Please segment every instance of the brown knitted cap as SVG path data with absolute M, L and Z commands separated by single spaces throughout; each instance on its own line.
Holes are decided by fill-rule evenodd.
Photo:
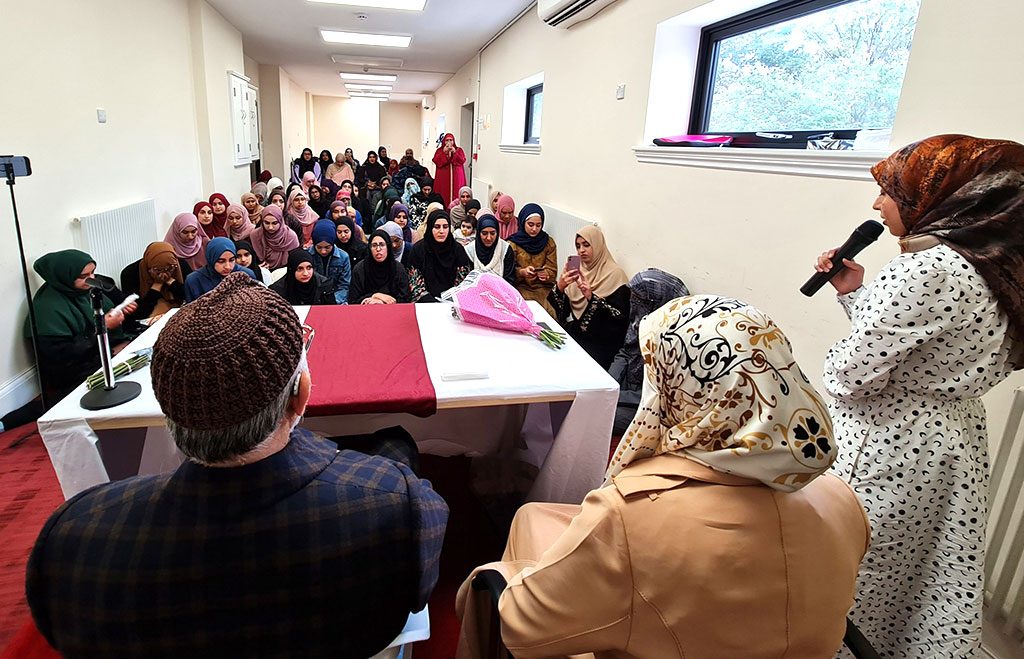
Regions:
M 295 311 L 281 296 L 258 283 L 245 273 L 236 272 L 229 275 L 213 290 L 181 308 L 166 324 L 154 346 L 151 365 L 154 392 L 164 414 L 178 425 L 195 430 L 215 430 L 238 424 L 250 419 L 276 399 L 288 384 L 300 361 L 302 349 L 302 329 Z

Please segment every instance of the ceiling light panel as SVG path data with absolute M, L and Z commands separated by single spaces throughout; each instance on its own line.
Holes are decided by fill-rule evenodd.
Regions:
M 330 57 L 335 64 L 359 67 L 367 67 L 393 69 L 401 69 L 404 65 L 404 60 L 398 58 L 376 57 L 372 56 L 354 55 L 334 54 Z
M 397 75 L 377 74 L 351 73 L 342 72 L 339 74 L 341 78 L 345 80 L 366 81 L 393 82 L 397 81 Z
M 355 32 L 340 31 L 321 29 L 321 36 L 325 42 L 387 47 L 408 48 L 411 42 L 411 36 L 390 35 Z
M 426 0 L 309 0 L 312 2 L 324 4 L 333 4 L 371 8 L 390 9 L 412 11 L 422 11 L 426 3 Z
M 345 84 L 345 88 L 352 90 L 377 91 L 390 91 L 394 88 L 390 85 L 355 84 Z

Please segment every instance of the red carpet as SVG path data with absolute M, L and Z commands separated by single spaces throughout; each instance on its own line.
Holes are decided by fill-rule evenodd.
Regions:
M 0 498 L 0 567 L 0 648 L 6 648 L 31 618 L 25 598 L 24 579 L 27 559 L 39 531 L 51 513 L 64 501 L 53 468 L 34 423 L 0 434 Z M 22 634 L 16 649 L 13 645 L 1 657 L 56 656 L 52 651 L 42 655 L 33 655 L 21 641 L 33 640 Z
M 63 500 L 56 477 L 35 424 L 0 434 L 0 502 L 0 612 L 0 648 L 6 648 L 0 655 L 0 659 L 51 659 L 58 657 L 32 625 L 24 594 L 25 565 L 38 532 L 50 514 Z M 445 458 L 423 455 L 421 459 L 421 475 L 429 480 L 450 506 L 450 516 L 441 558 L 440 579 L 430 600 L 431 638 L 414 646 L 415 659 L 450 659 L 455 656 L 460 625 L 454 614 L 455 597 L 462 582 L 476 565 L 500 558 L 508 529 L 495 529 L 469 488 L 469 458 Z M 618 438 L 612 438 L 612 452 L 618 442 Z
M 414 304 L 392 305 L 318 306 L 311 307 L 305 322 L 316 331 L 308 356 L 308 364 L 315 381 L 307 407 L 307 416 L 318 416 L 367 413 L 405 412 L 423 417 L 433 415 L 437 406 L 436 394 L 426 366 Z M 346 347 L 353 345 L 353 337 L 372 337 L 376 350 L 353 350 Z M 330 373 L 330 378 L 316 378 L 318 372 Z

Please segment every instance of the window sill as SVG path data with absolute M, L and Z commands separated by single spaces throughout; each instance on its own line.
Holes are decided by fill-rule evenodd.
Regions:
M 633 150 L 638 162 L 708 168 L 866 181 L 874 181 L 870 173 L 871 166 L 888 156 L 889 152 L 867 151 L 840 151 L 751 148 L 679 147 L 634 146 Z
M 541 145 L 537 144 L 499 144 L 498 147 L 501 152 L 506 153 L 510 153 L 536 155 L 540 155 L 541 151 Z

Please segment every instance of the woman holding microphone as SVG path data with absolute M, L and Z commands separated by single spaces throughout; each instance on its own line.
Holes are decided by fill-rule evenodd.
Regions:
M 981 653 L 981 621 L 989 469 L 985 411 L 979 398 L 1024 363 L 1024 146 L 1013 141 L 980 139 L 962 135 L 939 135 L 907 146 L 871 168 L 881 191 L 873 205 L 892 234 L 899 238 L 901 252 L 865 288 L 863 267 L 851 261 L 831 281 L 852 324 L 851 334 L 831 347 L 825 362 L 824 385 L 833 398 L 830 409 L 837 435 L 851 448 L 841 453 L 834 467 L 860 496 L 871 521 L 871 543 L 860 570 L 852 620 L 884 657 L 975 657 Z M 817 271 L 830 272 L 835 249 L 817 258 Z

